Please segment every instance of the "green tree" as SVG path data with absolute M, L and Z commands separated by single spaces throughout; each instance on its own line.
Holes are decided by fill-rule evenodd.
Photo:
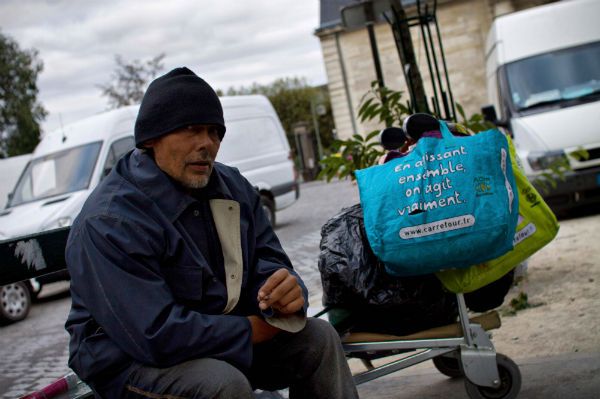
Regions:
M 162 53 L 153 58 L 144 62 L 137 59 L 130 62 L 125 61 L 120 54 L 115 56 L 116 67 L 111 76 L 111 82 L 97 86 L 102 90 L 102 95 L 108 97 L 109 108 L 113 109 L 121 107 L 140 103 L 143 97 L 146 86 L 164 67 L 162 62 L 166 54 Z
M 276 79 L 272 84 L 262 85 L 255 83 L 248 87 L 230 88 L 225 92 L 218 91 L 219 96 L 225 94 L 231 96 L 238 95 L 261 94 L 269 98 L 278 115 L 287 134 L 291 145 L 295 148 L 295 141 L 293 135 L 293 125 L 301 121 L 308 122 L 314 129 L 313 116 L 317 120 L 321 143 L 325 147 L 329 147 L 333 140 L 333 133 L 334 125 L 328 91 L 326 86 L 313 87 L 308 85 L 305 78 L 292 77 Z M 319 106 L 325 111 L 320 116 L 316 111 Z
M 32 152 L 40 139 L 40 124 L 44 119 L 47 113 L 37 99 L 38 92 L 37 81 L 38 74 L 43 70 L 43 62 L 38 59 L 38 50 L 21 50 L 17 42 L 0 32 L 0 158 L 14 156 Z

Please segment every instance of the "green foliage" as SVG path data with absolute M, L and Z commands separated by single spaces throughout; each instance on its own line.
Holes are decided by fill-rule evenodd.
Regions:
M 471 132 L 475 133 L 491 129 L 496 126 L 492 123 L 485 120 L 482 114 L 476 113 L 469 117 L 467 117 L 462 106 L 456 102 L 456 108 L 461 120 L 459 120 L 459 123 Z
M 520 311 L 525 309 L 538 307 L 544 305 L 544 303 L 533 303 L 529 302 L 528 296 L 525 292 L 521 291 L 517 296 L 511 299 L 508 305 L 508 308 L 503 309 L 502 314 L 504 316 L 514 316 Z
M 333 133 L 334 126 L 329 95 L 326 86 L 313 87 L 308 85 L 305 78 L 287 77 L 278 79 L 271 83 L 266 85 L 255 83 L 248 87 L 230 88 L 225 92 L 218 90 L 218 95 L 238 95 L 261 94 L 269 98 L 278 115 L 287 134 L 291 145 L 295 147 L 295 140 L 293 136 L 293 126 L 299 122 L 307 122 L 314 129 L 313 116 L 317 119 L 321 142 L 324 147 L 330 147 L 333 142 Z M 317 105 L 325 106 L 325 113 L 321 115 L 312 114 Z
M 32 152 L 40 139 L 40 124 L 46 116 L 46 111 L 38 101 L 37 97 L 38 93 L 37 78 L 43 67 L 42 61 L 38 60 L 38 53 L 35 49 L 29 50 L 21 50 L 16 42 L 11 38 L 0 33 L 0 158 L 14 156 Z
M 353 180 L 355 179 L 354 172 L 376 164 L 377 160 L 384 153 L 379 148 L 379 142 L 372 140 L 378 135 L 379 131 L 373 131 L 365 137 L 355 134 L 350 139 L 344 140 L 335 140 L 332 146 L 332 155 L 325 157 L 321 160 L 321 170 L 316 179 L 325 179 L 328 183 L 334 177 L 341 179 L 349 177 Z
M 358 113 L 359 120 L 363 122 L 375 120 L 388 126 L 397 125 L 402 125 L 404 117 L 411 113 L 409 104 L 401 102 L 403 92 L 392 90 L 386 87 L 379 87 L 378 82 L 374 80 L 371 84 L 371 88 L 362 98 Z
M 115 56 L 116 67 L 111 76 L 111 82 L 98 86 L 102 91 L 102 95 L 108 98 L 109 108 L 113 109 L 129 105 L 138 104 L 142 101 L 146 86 L 164 67 L 162 61 L 165 56 L 164 52 L 147 61 L 143 62 L 137 59 L 127 63 L 119 54 Z
M 528 295 L 524 292 L 520 292 L 518 296 L 510 300 L 510 307 L 516 311 L 523 310 L 528 308 L 531 306 L 528 301 Z
M 331 154 L 320 161 L 321 171 L 316 178 L 330 181 L 335 177 L 342 179 L 349 178 L 355 180 L 355 171 L 374 165 L 384 152 L 377 139 L 380 130 L 373 130 L 364 137 L 357 134 L 346 140 L 336 140 L 331 147 Z M 408 104 L 402 103 L 402 92 L 389 89 L 385 87 L 379 87 L 378 83 L 375 81 L 371 83 L 371 88 L 362 98 L 358 113 L 358 119 L 362 122 L 375 120 L 388 126 L 402 124 L 404 117 L 410 113 L 410 108 Z

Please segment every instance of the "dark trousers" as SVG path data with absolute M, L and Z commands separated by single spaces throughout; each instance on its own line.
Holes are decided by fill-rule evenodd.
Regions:
M 142 367 L 133 372 L 130 377 L 124 393 L 124 398 L 166 398 L 170 399 L 185 398 L 254 398 L 253 389 L 259 389 L 271 391 L 289 387 L 290 399 L 308 398 L 347 399 L 358 398 L 357 392 L 340 343 L 339 336 L 330 324 L 322 320 L 309 318 L 306 327 L 300 332 L 294 334 L 281 332 L 272 340 L 255 346 L 252 367 L 248 376 L 226 362 L 210 358 L 191 360 L 169 368 L 161 369 L 149 367 Z

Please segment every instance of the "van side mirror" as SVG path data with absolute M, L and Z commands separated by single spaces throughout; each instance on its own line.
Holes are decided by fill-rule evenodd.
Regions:
M 487 105 L 482 107 L 481 108 L 481 112 L 483 115 L 485 120 L 492 123 L 497 126 L 505 128 L 508 128 L 508 122 L 504 120 L 500 120 L 498 119 L 496 111 L 494 105 Z
M 10 205 L 14 196 L 14 192 L 11 192 L 7 194 L 7 198 L 6 207 Z

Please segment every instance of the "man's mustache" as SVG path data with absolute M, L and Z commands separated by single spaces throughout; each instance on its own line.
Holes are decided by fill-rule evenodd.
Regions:
M 214 161 L 213 157 L 210 155 L 208 151 L 204 150 L 199 152 L 195 154 L 193 154 L 186 158 L 185 162 L 186 164 L 197 163 L 211 163 L 211 165 Z

